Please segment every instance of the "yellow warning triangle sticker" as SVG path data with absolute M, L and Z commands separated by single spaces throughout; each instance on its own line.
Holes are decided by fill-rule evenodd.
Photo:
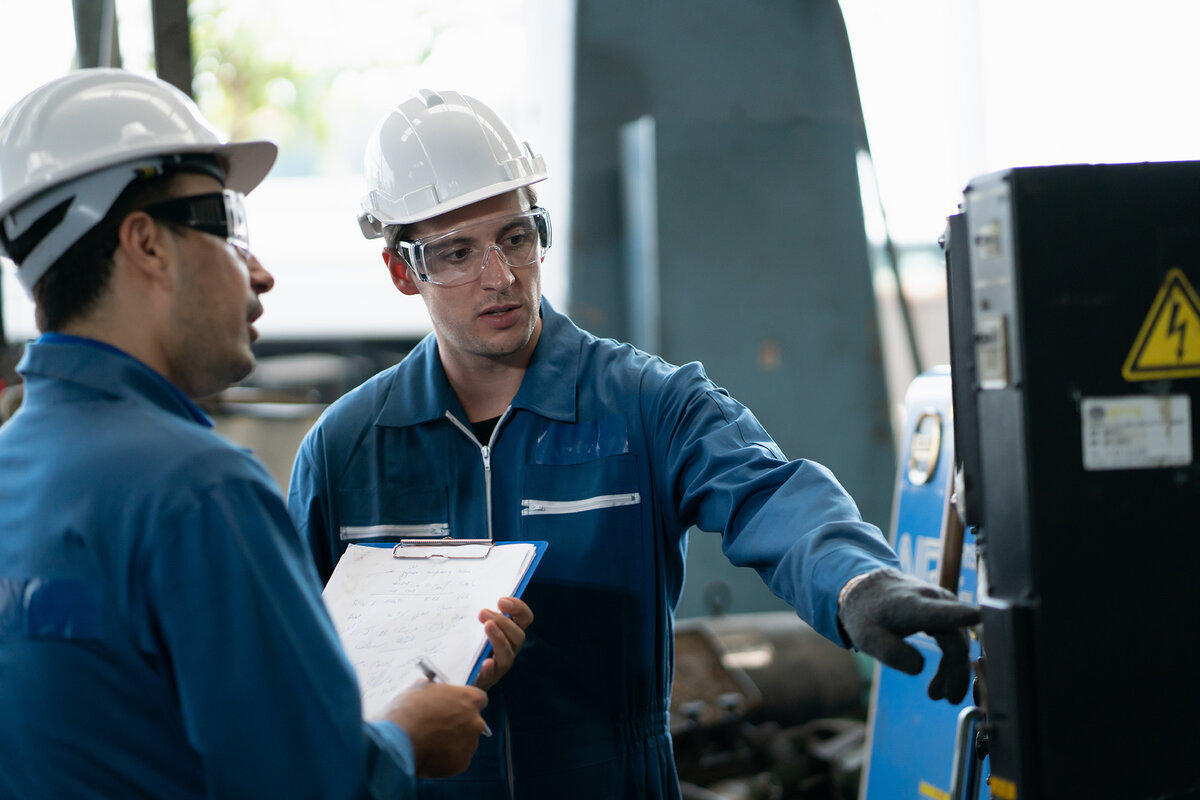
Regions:
M 1172 268 L 1168 273 L 1140 330 L 1136 340 L 1125 361 L 1121 374 L 1128 381 L 1136 381 L 1184 378 L 1200 376 L 1200 298 L 1180 269 Z

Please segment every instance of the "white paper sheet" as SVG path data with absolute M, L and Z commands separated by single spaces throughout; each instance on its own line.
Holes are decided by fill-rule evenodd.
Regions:
M 392 548 L 349 544 L 322 594 L 360 683 L 365 719 L 377 718 L 395 694 L 425 679 L 416 662 L 421 657 L 437 666 L 451 682 L 465 685 L 487 642 L 478 614 L 483 608 L 495 609 L 499 598 L 513 594 L 536 555 L 536 546 L 526 543 L 507 543 L 490 547 L 470 545 L 447 546 L 417 545 L 422 558 L 394 558 Z

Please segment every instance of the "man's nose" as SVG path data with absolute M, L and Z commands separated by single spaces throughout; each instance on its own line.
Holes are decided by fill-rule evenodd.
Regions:
M 269 291 L 273 288 L 275 280 L 272 274 L 268 271 L 250 250 L 241 250 L 241 254 L 247 265 L 249 273 L 251 287 L 258 295 Z
M 515 277 L 504 259 L 498 246 L 493 245 L 485 251 L 481 282 L 485 288 L 506 289 L 515 282 Z

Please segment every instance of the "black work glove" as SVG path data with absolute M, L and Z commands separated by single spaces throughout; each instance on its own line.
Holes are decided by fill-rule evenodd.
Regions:
M 911 675 L 920 674 L 924 665 L 924 658 L 916 648 L 904 641 L 905 636 L 924 631 L 933 637 L 942 651 L 942 660 L 928 688 L 929 697 L 935 700 L 944 698 L 955 705 L 966 695 L 970 677 L 968 627 L 977 624 L 981 618 L 979 608 L 959 602 L 954 593 L 891 568 L 874 570 L 850 588 L 840 606 L 838 617 L 844 633 L 854 647 L 886 665 Z

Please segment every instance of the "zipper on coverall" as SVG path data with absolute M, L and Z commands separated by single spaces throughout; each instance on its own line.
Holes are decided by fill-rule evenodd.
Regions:
M 459 420 L 449 411 L 445 411 L 446 418 L 475 444 L 479 446 L 484 470 L 485 492 L 485 505 L 488 539 L 494 541 L 492 517 L 492 490 L 491 457 L 496 437 L 512 409 L 508 406 L 498 420 L 492 431 L 487 444 L 481 444 L 470 427 Z M 511 748 L 511 734 L 508 724 L 508 715 L 505 713 L 505 741 L 504 755 L 510 800 L 515 797 L 512 755 Z

